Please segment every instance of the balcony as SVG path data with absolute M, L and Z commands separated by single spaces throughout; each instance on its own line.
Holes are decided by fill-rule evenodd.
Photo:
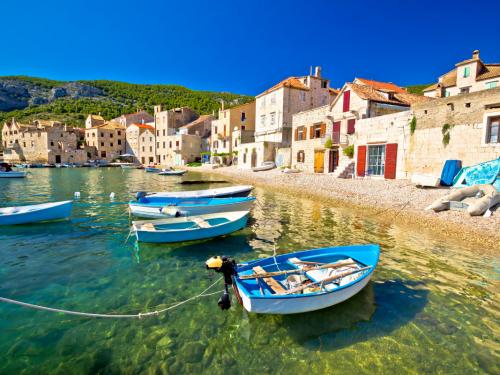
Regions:
M 333 133 L 332 136 L 332 143 L 335 144 L 344 145 L 348 145 L 349 143 L 349 136 L 348 134 L 340 133 Z

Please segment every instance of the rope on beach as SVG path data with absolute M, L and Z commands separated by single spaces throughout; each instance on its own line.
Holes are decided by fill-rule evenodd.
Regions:
M 154 311 L 135 314 L 110 314 L 90 313 L 47 307 L 6 298 L 0 296 L 0 302 L 10 303 L 24 307 L 39 310 L 74 315 L 91 318 L 131 319 L 141 319 L 147 317 L 157 316 L 193 300 L 203 297 L 211 296 L 223 292 L 223 290 L 206 294 L 205 293 L 217 284 L 223 278 L 221 277 L 200 293 L 182 301 L 176 302 L 173 305 L 166 308 Z

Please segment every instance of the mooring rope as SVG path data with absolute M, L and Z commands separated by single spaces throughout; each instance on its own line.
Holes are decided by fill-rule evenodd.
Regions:
M 200 293 L 185 300 L 173 303 L 173 305 L 163 309 L 149 312 L 134 314 L 109 314 L 91 313 L 68 310 L 48 307 L 24 302 L 2 297 L 0 297 L 1 302 L 9 303 L 33 309 L 80 316 L 85 317 L 94 318 L 131 319 L 140 319 L 146 317 L 157 316 L 165 312 L 173 309 L 198 298 L 214 295 L 223 292 L 224 290 L 219 291 L 206 294 L 205 293 L 218 283 L 223 278 L 221 277 Z

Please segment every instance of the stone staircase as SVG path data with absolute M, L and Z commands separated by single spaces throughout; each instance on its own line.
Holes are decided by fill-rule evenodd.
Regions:
M 352 159 L 348 158 L 341 160 L 338 167 L 336 169 L 331 175 L 334 177 L 339 178 L 345 178 L 343 179 L 353 178 L 354 175 L 355 163 Z

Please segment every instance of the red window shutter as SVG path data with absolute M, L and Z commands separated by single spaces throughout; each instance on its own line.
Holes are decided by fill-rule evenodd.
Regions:
M 333 125 L 332 138 L 332 142 L 335 144 L 339 144 L 340 142 L 340 132 L 341 122 L 334 122 Z
M 321 123 L 321 127 L 320 134 L 321 132 L 321 137 L 324 137 L 326 132 L 326 125 L 325 123 Z
M 355 126 L 356 120 L 354 119 L 349 119 L 347 123 L 347 134 L 354 134 L 355 132 Z
M 350 109 L 350 91 L 348 90 L 343 92 L 343 112 L 348 112 Z
M 310 129 L 310 139 L 314 139 L 314 126 L 311 126 Z
M 298 139 L 298 128 L 296 128 L 295 131 L 295 141 L 299 140 Z
M 362 146 L 358 146 L 357 158 L 356 169 L 357 176 L 363 176 L 365 175 L 366 163 L 366 157 L 367 147 L 368 146 L 364 145 Z
M 396 178 L 396 174 L 397 154 L 398 145 L 399 144 L 396 143 L 392 144 L 387 144 L 386 147 L 386 151 L 385 170 L 384 177 L 387 179 L 394 179 Z

